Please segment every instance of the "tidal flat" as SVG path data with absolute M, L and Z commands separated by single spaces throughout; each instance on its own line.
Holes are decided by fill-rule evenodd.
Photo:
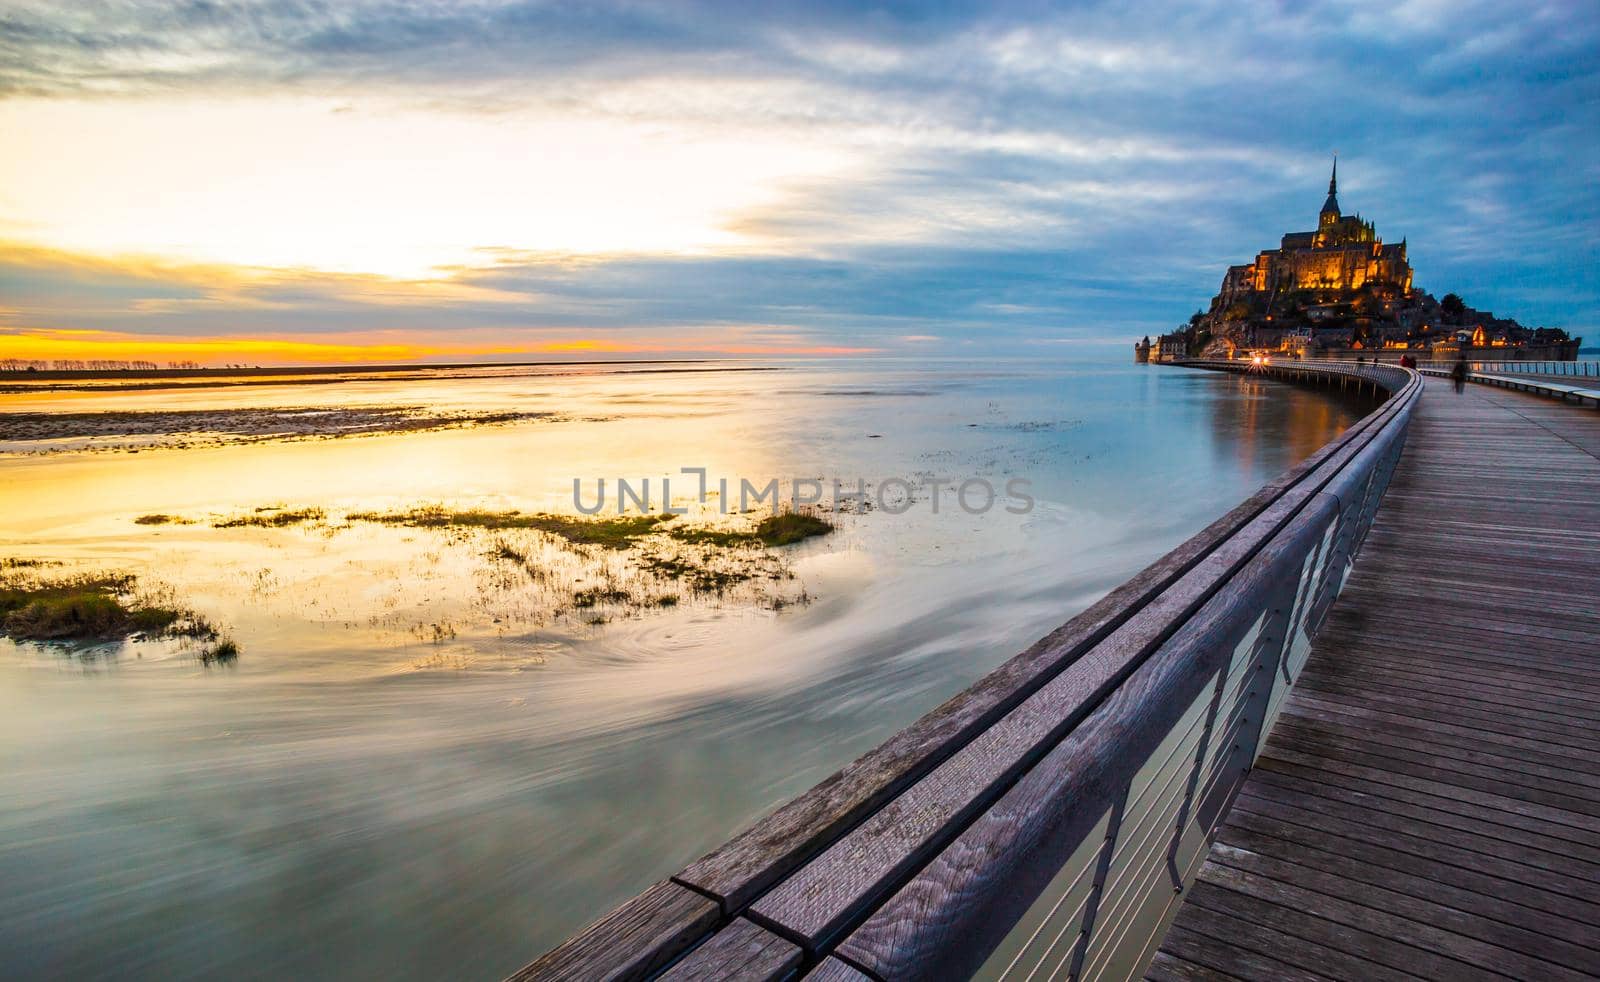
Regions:
M 497 419 L 496 423 L 350 433 L 98 433 L 92 440 L 0 448 L 0 574 L 42 582 L 113 575 L 117 603 L 191 612 L 217 634 L 211 642 L 143 630 L 69 642 L 0 637 L 0 946 L 16 975 L 501 977 L 628 895 L 663 877 L 880 741 L 1081 609 L 1349 425 L 1357 411 L 1320 394 L 1232 376 L 1127 365 L 1107 362 L 811 362 L 465 369 L 298 384 L 43 388 L 0 395 L 0 415 L 162 414 L 188 424 L 232 413 L 333 420 L 410 406 L 429 419 Z M 918 486 L 909 508 L 740 509 L 717 480 L 778 481 L 786 499 L 799 482 Z M 580 515 L 573 488 L 624 478 L 659 490 L 648 508 Z M 964 479 L 1030 481 L 1031 511 L 964 511 L 955 490 Z M 702 501 L 684 469 L 705 469 L 710 490 Z M 226 643 L 228 658 L 204 659 L 201 646 Z
M 333 408 L 287 406 L 245 409 L 216 407 L 210 409 L 65 412 L 0 411 L 0 451 L 12 453 L 54 453 L 91 450 L 131 450 L 164 447 L 187 449 L 210 445 L 277 440 L 320 439 L 524 423 L 555 418 L 553 413 L 507 411 L 436 411 L 420 406 L 372 406 Z

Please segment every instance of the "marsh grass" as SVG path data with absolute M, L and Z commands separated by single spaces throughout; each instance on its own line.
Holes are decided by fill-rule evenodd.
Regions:
M 603 603 L 618 604 L 628 604 L 633 600 L 633 596 L 628 590 L 612 587 L 602 587 L 578 591 L 573 596 L 572 604 L 576 608 L 591 608 Z
M 528 552 L 515 546 L 503 539 L 497 539 L 491 545 L 488 554 L 493 559 L 526 565 L 531 561 Z
M 536 530 L 561 538 L 574 544 L 621 550 L 629 548 L 640 538 L 656 531 L 659 524 L 673 516 L 645 515 L 590 519 L 544 513 L 526 513 L 516 510 L 497 511 L 482 509 L 452 510 L 439 505 L 427 505 L 404 511 L 390 512 L 356 512 L 346 516 L 348 521 L 436 529 Z
M 231 664 L 237 661 L 239 653 L 238 645 L 230 639 L 225 639 L 217 643 L 203 647 L 199 654 L 200 661 L 205 665 L 222 664 Z
M 560 620 L 595 625 L 662 612 L 685 604 L 748 605 L 778 611 L 810 599 L 796 579 L 783 547 L 835 530 L 829 521 L 808 513 L 780 513 L 763 518 L 743 513 L 710 524 L 672 513 L 586 517 L 542 512 L 422 503 L 408 507 L 335 513 L 279 501 L 226 517 L 200 519 L 215 528 L 281 528 L 312 524 L 330 537 L 365 524 L 396 529 L 402 544 L 425 539 L 410 530 L 427 533 L 431 547 L 417 554 L 414 576 L 421 581 L 438 577 L 448 551 L 466 549 L 479 558 L 471 574 L 478 588 L 471 610 L 501 635 L 517 629 L 511 625 L 551 625 Z M 367 620 L 374 626 L 389 624 L 396 632 L 436 646 L 457 637 L 455 624 L 437 619 L 440 611 L 431 601 L 419 603 L 409 614 L 401 614 L 397 599 Z M 189 624 L 176 603 L 154 607 L 174 614 L 147 613 L 136 630 L 152 633 L 183 631 Z M 162 513 L 134 519 L 141 524 L 191 524 L 198 520 Z M 232 660 L 213 645 L 199 652 L 206 664 Z
M 760 539 L 752 532 L 746 531 L 690 527 L 684 526 L 667 530 L 667 534 L 677 541 L 692 545 L 699 545 L 717 548 L 730 548 L 753 547 L 760 545 Z
M 0 584 L 0 633 L 19 641 L 87 642 L 143 637 L 168 637 L 210 641 L 219 637 L 216 628 L 191 610 L 134 593 L 136 578 L 125 573 L 91 573 L 46 579 L 38 576 L 12 577 Z
M 326 517 L 325 509 L 315 507 L 291 509 L 270 506 L 257 509 L 251 513 L 216 519 L 211 524 L 215 528 L 263 527 L 278 528 L 296 525 L 322 522 Z
M 135 524 L 151 526 L 172 525 L 182 525 L 197 524 L 194 520 L 164 513 L 152 513 L 139 516 L 134 519 Z
M 780 547 L 833 531 L 836 526 L 821 518 L 807 513 L 785 512 L 763 518 L 750 531 L 688 527 L 677 527 L 667 530 L 668 535 L 684 543 L 722 548 L 755 547 Z
M 780 547 L 833 531 L 835 526 L 826 520 L 814 515 L 798 512 L 783 512 L 763 518 L 757 525 L 754 534 L 765 546 Z
M 741 584 L 760 579 L 780 580 L 789 576 L 783 566 L 763 553 L 724 554 L 689 551 L 679 551 L 671 553 L 657 552 L 642 556 L 639 562 L 641 569 L 661 579 L 675 584 L 696 595 L 720 595 Z M 658 596 L 652 605 L 663 607 Z

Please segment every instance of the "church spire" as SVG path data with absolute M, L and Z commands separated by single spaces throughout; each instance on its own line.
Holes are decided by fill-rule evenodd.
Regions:
M 1336 199 L 1337 187 L 1337 157 L 1335 153 L 1332 173 L 1330 179 L 1328 196 L 1321 210 L 1319 217 L 1319 227 L 1325 227 L 1338 222 L 1340 215 L 1340 210 Z

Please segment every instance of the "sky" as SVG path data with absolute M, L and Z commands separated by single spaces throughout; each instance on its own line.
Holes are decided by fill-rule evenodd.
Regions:
M 1533 325 L 1555 325 L 1600 341 L 1600 7 L 1576 2 L 1103 3 L 549 2 L 411 0 L 0 0 L 0 357 L 196 359 L 207 364 L 753 355 L 1060 356 L 1171 329 L 1215 294 L 1225 268 L 1316 222 L 1332 153 L 1340 155 L 1340 205 L 1373 221 L 1386 242 L 1406 238 L 1418 286 Z

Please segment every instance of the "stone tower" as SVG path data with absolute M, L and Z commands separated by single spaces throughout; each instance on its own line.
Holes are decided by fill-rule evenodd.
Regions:
M 1329 185 L 1328 195 L 1319 215 L 1319 229 L 1327 229 L 1339 223 L 1341 215 L 1336 196 L 1337 190 L 1337 160 L 1336 155 L 1333 162 L 1333 169 Z

